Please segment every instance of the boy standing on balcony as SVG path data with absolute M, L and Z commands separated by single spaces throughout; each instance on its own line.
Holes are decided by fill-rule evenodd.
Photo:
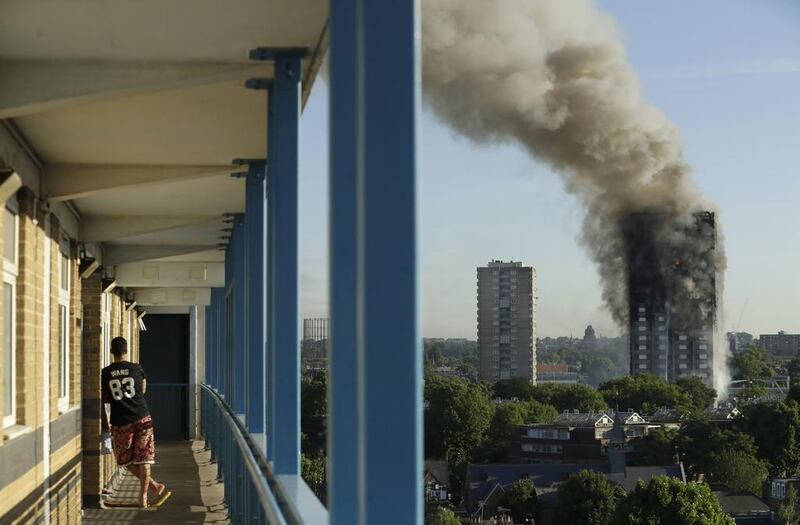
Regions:
M 151 478 L 151 467 L 155 459 L 153 424 L 144 396 L 147 386 L 145 373 L 139 364 L 129 362 L 127 342 L 123 337 L 116 337 L 111 342 L 112 364 L 102 369 L 101 376 L 102 404 L 102 425 L 104 433 L 109 431 L 109 425 L 105 404 L 110 404 L 110 427 L 117 464 L 125 467 L 140 480 L 141 486 L 139 504 L 142 508 L 148 507 L 148 490 L 153 490 L 157 499 L 155 506 L 160 506 L 172 494 L 166 490 L 164 485 Z

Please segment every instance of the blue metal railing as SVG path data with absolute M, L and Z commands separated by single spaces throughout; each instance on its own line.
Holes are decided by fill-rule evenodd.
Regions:
M 224 483 L 224 499 L 227 504 L 229 517 L 233 524 L 246 523 L 260 523 L 281 524 L 292 523 L 296 520 L 287 521 L 284 516 L 285 506 L 280 505 L 270 487 L 271 474 L 264 458 L 257 449 L 239 420 L 219 395 L 212 389 L 205 385 L 201 385 L 201 426 L 207 446 L 211 450 L 212 458 L 217 464 L 219 477 Z
M 233 524 L 269 523 L 278 525 L 289 524 L 328 524 L 328 515 L 326 510 L 299 476 L 274 475 L 265 457 L 239 419 L 218 393 L 207 385 L 201 385 L 201 426 L 206 442 L 218 467 L 218 476 L 224 483 L 224 496 L 228 509 L 228 516 Z

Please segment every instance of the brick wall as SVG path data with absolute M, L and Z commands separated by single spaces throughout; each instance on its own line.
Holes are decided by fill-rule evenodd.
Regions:
M 99 505 L 101 491 L 111 480 L 117 468 L 113 456 L 100 456 L 101 412 L 101 395 L 100 374 L 102 367 L 104 354 L 108 354 L 111 349 L 103 347 L 102 294 L 101 271 L 96 271 L 93 275 L 81 282 L 81 299 L 83 307 L 82 353 L 83 417 L 82 421 L 83 441 L 83 462 L 82 485 L 84 505 L 95 506 Z M 114 290 L 106 296 L 110 303 L 110 339 L 128 333 L 130 337 L 129 344 L 129 352 L 133 361 L 138 360 L 138 325 L 129 325 L 126 329 L 126 321 L 129 317 L 124 309 L 124 301 L 120 291 Z
M 60 253 L 59 249 L 60 227 L 56 218 L 47 213 L 28 187 L 18 191 L 18 253 L 16 287 L 16 425 L 2 431 L 0 445 L 0 523 L 37 523 L 45 521 L 45 487 L 49 485 L 48 495 L 51 522 L 62 524 L 81 523 L 81 436 L 78 411 L 81 395 L 81 383 L 76 380 L 81 375 L 80 342 L 80 285 L 75 251 L 70 250 L 67 264 L 71 267 L 71 294 L 68 314 L 70 329 L 69 406 L 59 410 L 59 306 L 58 297 Z M 49 266 L 45 268 L 47 247 L 50 252 Z M 45 333 L 45 317 L 49 316 L 49 325 Z M 5 336 L 0 322 L 0 340 Z M 49 381 L 49 388 L 45 392 L 45 380 Z M 44 296 L 45 290 L 49 298 L 47 305 Z M 45 368 L 46 357 L 51 365 Z M 48 356 L 43 351 L 49 346 Z
M 82 423 L 83 451 L 84 456 L 82 477 L 83 481 L 83 495 L 87 505 L 99 505 L 99 496 L 102 488 L 108 480 L 104 459 L 100 454 L 100 440 L 101 429 L 100 416 L 102 408 L 100 397 L 100 373 L 103 361 L 102 352 L 108 350 L 102 348 L 103 341 L 101 293 L 102 295 L 101 272 L 97 271 L 82 282 L 81 297 L 83 307 L 82 356 L 83 367 L 81 380 L 83 401 Z
M 43 260 L 45 236 L 39 225 L 34 195 L 24 187 L 19 193 L 19 241 L 18 270 L 16 295 L 17 315 L 17 345 L 16 349 L 17 363 L 17 421 L 22 425 L 35 429 L 43 425 L 40 411 L 43 386 L 42 317 Z
M 16 385 L 17 426 L 0 433 L 0 523 L 36 523 L 44 521 L 45 505 L 45 472 L 49 483 L 50 522 L 62 524 L 80 523 L 81 506 L 87 503 L 99 504 L 100 493 L 117 469 L 113 456 L 100 456 L 100 371 L 109 348 L 103 348 L 102 297 L 101 270 L 84 280 L 79 277 L 78 248 L 75 242 L 66 242 L 58 220 L 44 211 L 34 195 L 27 187 L 18 192 L 18 273 L 16 283 Z M 68 406 L 59 406 L 59 363 L 61 358 L 60 285 L 62 263 L 69 267 L 69 306 L 67 314 L 69 366 L 68 371 Z M 111 311 L 109 329 L 111 337 L 127 334 L 132 360 L 138 360 L 139 333 L 135 315 L 125 310 L 122 289 L 108 294 Z M 45 270 L 47 248 L 50 253 L 49 265 Z M 2 401 L 2 374 L 0 374 L 0 405 Z M 50 317 L 48 329 L 44 326 L 46 315 Z M 46 450 L 46 439 L 49 434 L 50 449 Z M 46 356 L 51 366 L 44 367 Z M 45 380 L 50 383 L 45 392 Z M 45 290 L 49 298 L 46 305 Z

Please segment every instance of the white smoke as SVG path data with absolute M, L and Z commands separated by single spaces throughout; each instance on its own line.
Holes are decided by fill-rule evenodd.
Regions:
M 603 286 L 603 298 L 620 326 L 627 327 L 628 309 L 626 290 L 625 242 L 620 225 L 632 212 L 647 211 L 664 218 L 654 233 L 665 246 L 665 258 L 678 252 L 682 266 L 680 277 L 671 277 L 677 298 L 696 303 L 715 285 L 721 298 L 724 250 L 718 238 L 710 270 L 708 252 L 690 235 L 694 212 L 712 208 L 701 197 L 683 157 L 680 133 L 661 111 L 643 100 L 638 77 L 628 61 L 613 19 L 597 11 L 589 0 L 422 0 L 423 90 L 426 102 L 440 119 L 463 135 L 479 143 L 521 143 L 535 157 L 548 163 L 563 177 L 567 191 L 577 195 L 584 205 L 585 215 L 581 240 L 598 266 Z

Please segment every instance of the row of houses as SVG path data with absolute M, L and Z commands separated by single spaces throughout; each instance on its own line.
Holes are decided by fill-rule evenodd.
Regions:
M 656 428 L 677 429 L 685 420 L 685 415 L 674 409 L 662 408 L 652 415 L 644 416 L 632 411 L 614 411 L 590 413 L 564 412 L 552 423 L 544 424 L 525 425 L 518 428 L 519 438 L 509 451 L 508 458 L 509 463 L 544 463 L 577 461 L 582 462 L 599 462 L 606 461 L 615 422 L 619 420 L 628 454 L 636 454 L 634 441 L 647 435 Z M 712 422 L 721 423 L 731 422 L 742 415 L 736 407 L 716 407 L 708 410 L 707 415 Z

